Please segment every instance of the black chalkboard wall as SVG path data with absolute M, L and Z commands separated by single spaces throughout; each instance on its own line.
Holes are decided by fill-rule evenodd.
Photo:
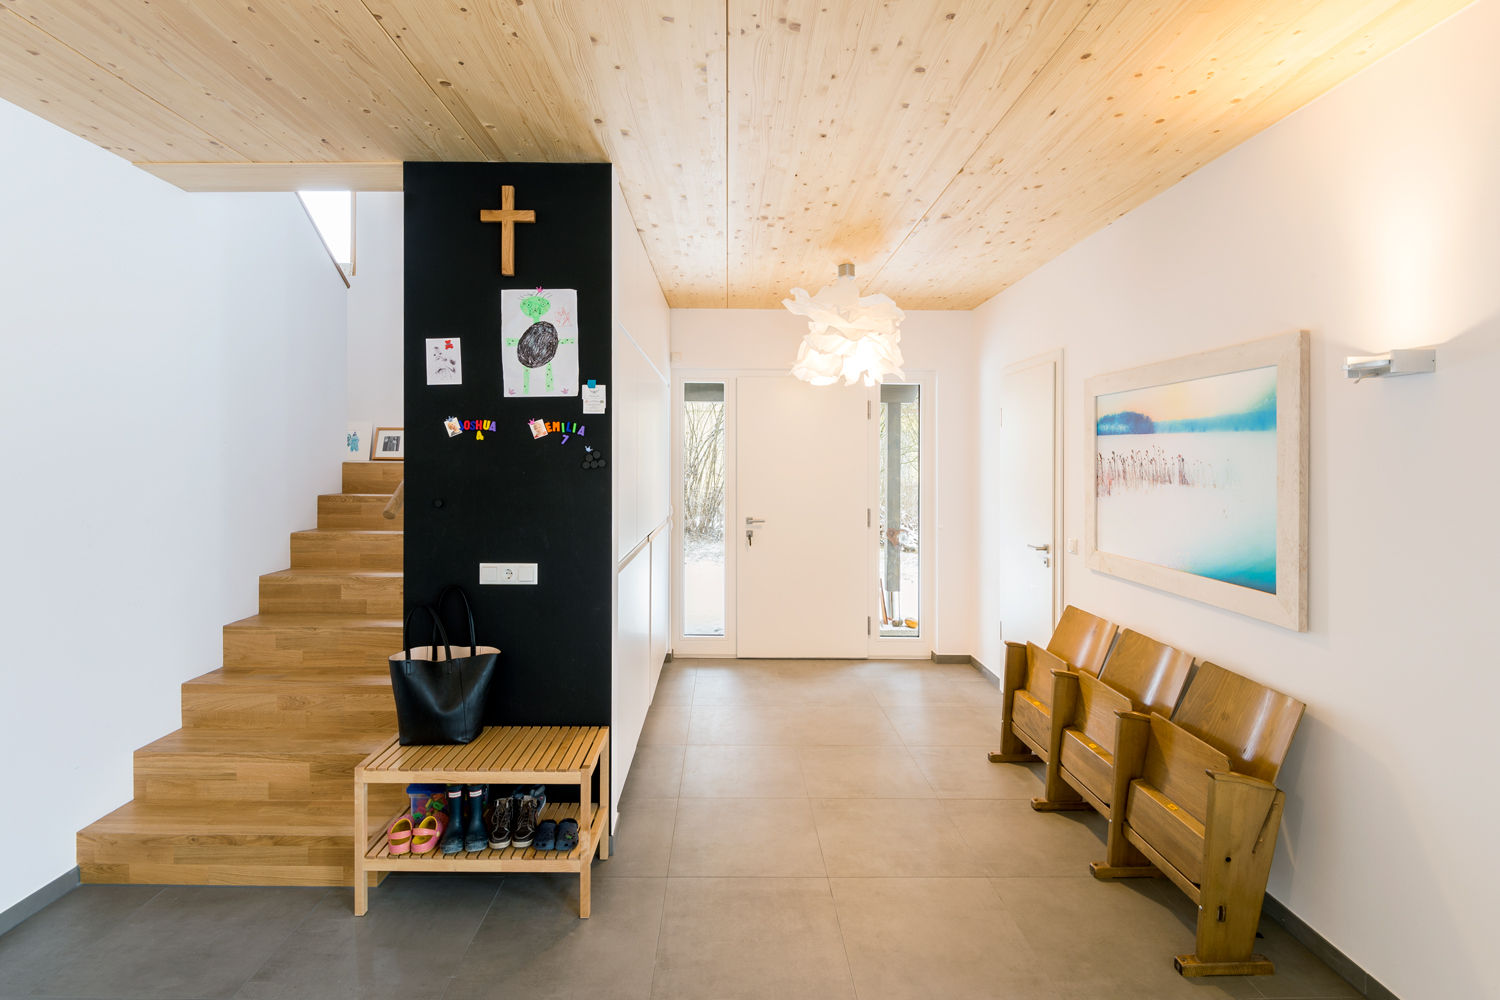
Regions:
M 404 422 L 406 430 L 405 607 L 429 603 L 449 583 L 462 583 L 473 601 L 479 642 L 501 647 L 500 670 L 486 720 L 493 724 L 609 724 L 611 693 L 611 473 L 609 467 L 583 469 L 584 443 L 612 458 L 609 414 L 583 417 L 580 397 L 504 398 L 501 370 L 501 290 L 543 287 L 578 290 L 579 378 L 611 385 L 611 172 L 608 164 L 464 163 L 406 163 L 405 172 Z M 502 184 L 515 187 L 515 208 L 535 210 L 536 223 L 515 225 L 516 275 L 500 274 L 501 226 L 479 222 L 480 210 L 500 208 Z M 461 337 L 462 385 L 426 385 L 425 338 Z M 537 562 L 537 586 L 478 586 L 479 562 Z M 585 423 L 587 436 L 561 444 L 558 433 L 535 440 L 527 424 L 534 419 Z M 478 441 L 473 430 L 450 438 L 442 422 L 453 415 L 462 420 L 496 420 L 497 428 Z M 452 629 L 460 613 L 450 606 L 447 618 Z

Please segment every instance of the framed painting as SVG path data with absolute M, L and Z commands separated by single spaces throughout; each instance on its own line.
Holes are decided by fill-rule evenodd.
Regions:
M 1088 379 L 1086 383 L 1092 483 L 1087 493 L 1086 558 L 1090 568 L 1299 631 L 1307 629 L 1308 333 L 1303 331 Z

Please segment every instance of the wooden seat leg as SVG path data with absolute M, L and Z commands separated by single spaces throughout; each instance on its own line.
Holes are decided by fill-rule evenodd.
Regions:
M 1090 870 L 1095 878 L 1103 880 L 1127 878 L 1160 877 L 1160 873 L 1139 850 L 1129 843 L 1126 833 L 1125 815 L 1131 783 L 1142 771 L 1150 729 L 1149 718 L 1139 713 L 1117 713 L 1117 726 L 1114 753 L 1115 762 L 1106 845 L 1105 861 L 1090 863 Z
M 1041 759 L 1017 735 L 1012 720 L 1013 702 L 1015 691 L 1024 686 L 1027 671 L 1026 648 L 1023 644 L 1007 643 L 1004 671 L 1001 681 L 1002 691 L 1002 703 L 1000 729 L 1000 748 L 987 754 L 989 761 L 996 763 L 1023 763 L 1036 762 Z
M 1078 675 L 1065 671 L 1053 670 L 1052 704 L 1043 797 L 1031 799 L 1031 807 L 1037 811 L 1081 811 L 1093 808 L 1062 776 L 1061 751 L 1064 728 L 1074 717 L 1078 695 Z
M 1123 820 L 1123 808 L 1112 809 L 1106 843 L 1106 860 L 1093 862 L 1089 865 L 1091 874 L 1096 878 L 1102 880 L 1161 877 L 1162 873 L 1151 864 L 1148 858 L 1127 841 Z M 1122 817 L 1116 822 L 1116 816 Z
M 1262 975 L 1274 973 L 1274 963 L 1253 951 L 1277 832 L 1284 805 L 1284 794 L 1268 783 L 1237 774 L 1214 774 L 1209 796 L 1209 821 L 1206 825 L 1204 874 L 1201 888 L 1194 954 L 1175 956 L 1174 965 L 1183 976 Z

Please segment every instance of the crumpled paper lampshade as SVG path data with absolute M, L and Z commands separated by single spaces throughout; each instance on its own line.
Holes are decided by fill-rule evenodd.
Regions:
M 783 300 L 783 305 L 793 313 L 808 317 L 809 326 L 790 374 L 814 385 L 832 385 L 842 378 L 849 386 L 862 377 L 866 386 L 872 386 L 893 375 L 904 379 L 899 327 L 905 313 L 883 293 L 860 297 L 851 263 L 839 267 L 839 278 L 810 296 L 803 288 L 792 288 L 792 298 Z

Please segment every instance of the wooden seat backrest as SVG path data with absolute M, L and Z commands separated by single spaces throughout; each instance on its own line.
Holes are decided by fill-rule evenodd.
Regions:
M 1271 783 L 1275 782 L 1305 708 L 1304 703 L 1205 660 L 1200 666 L 1172 719 L 1173 723 L 1226 755 L 1233 770 Z
M 1085 735 L 1104 751 L 1113 756 L 1118 728 L 1118 712 L 1129 712 L 1137 709 L 1129 697 L 1115 690 L 1103 681 L 1081 672 L 1078 676 L 1079 690 L 1071 726 Z
M 1193 662 L 1191 655 L 1126 627 L 1121 631 L 1098 676 L 1101 681 L 1130 699 L 1136 711 L 1170 715 L 1180 696 Z
M 1206 823 L 1209 792 L 1212 782 L 1207 771 L 1227 771 L 1232 766 L 1229 757 L 1217 748 L 1176 726 L 1159 714 L 1153 713 L 1151 717 L 1151 737 L 1148 741 L 1142 775 L 1143 780 L 1202 824 Z
M 1069 604 L 1064 610 L 1046 647 L 1048 651 L 1074 668 L 1097 677 L 1109 651 L 1117 629 L 1114 624 Z
M 1032 643 L 1028 643 L 1027 677 L 1024 689 L 1043 705 L 1050 707 L 1053 701 L 1054 680 L 1052 670 L 1068 670 L 1069 663 Z

